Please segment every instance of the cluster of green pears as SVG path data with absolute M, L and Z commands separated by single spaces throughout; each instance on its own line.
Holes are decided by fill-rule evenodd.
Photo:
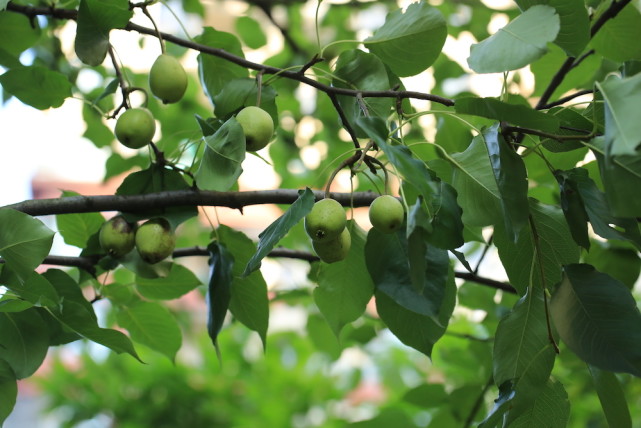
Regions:
M 104 223 L 99 232 L 99 242 L 102 249 L 111 256 L 117 259 L 124 257 L 135 248 L 140 256 L 146 263 L 153 264 L 160 262 L 171 255 L 175 247 L 176 237 L 168 221 L 162 217 L 156 217 L 148 220 L 138 227 L 135 223 L 130 223 L 121 215 L 117 215 Z
M 347 256 L 351 247 L 351 235 L 346 225 L 347 221 L 345 211 L 341 204 L 334 199 L 326 198 L 315 203 L 310 212 L 304 219 L 304 227 L 306 232 L 311 239 L 313 249 L 321 260 L 326 263 L 332 263 L 344 260 Z M 384 195 L 376 198 L 371 204 L 368 212 L 370 221 L 375 229 L 383 233 L 392 233 L 401 228 L 403 224 L 405 212 L 402 203 L 395 197 L 388 195 Z

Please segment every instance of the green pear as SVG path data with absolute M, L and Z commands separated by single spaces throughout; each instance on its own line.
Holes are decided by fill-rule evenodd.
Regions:
M 369 210 L 369 218 L 371 223 L 374 228 L 383 233 L 389 234 L 394 232 L 402 226 L 404 218 L 404 211 L 403 204 L 396 198 L 390 195 L 384 195 L 376 198 L 371 204 Z
M 305 229 L 309 237 L 314 241 L 330 241 L 338 238 L 344 229 L 347 221 L 345 211 L 341 204 L 334 199 L 326 198 L 315 203 L 309 214 L 305 217 L 304 224 Z
M 146 262 L 150 264 L 157 263 L 171 255 L 175 247 L 176 237 L 169 223 L 165 218 L 159 217 L 148 220 L 142 224 L 135 233 L 135 246 L 141 258 Z
M 134 247 L 135 225 L 128 222 L 122 216 L 118 215 L 103 223 L 99 232 L 99 242 L 102 249 L 114 258 L 121 258 L 131 251 Z
M 149 84 L 152 94 L 161 100 L 165 104 L 178 102 L 184 96 L 188 82 L 187 74 L 177 58 L 167 54 L 161 54 L 155 61 L 152 66 L 149 73 Z
M 246 151 L 257 151 L 267 146 L 271 140 L 274 132 L 274 123 L 270 115 L 264 110 L 255 106 L 248 106 L 243 109 L 236 115 L 236 119 L 242 127 L 246 141 Z
M 148 144 L 152 139 L 155 133 L 156 127 L 155 121 L 150 111 L 144 108 L 132 108 L 127 110 L 118 117 L 115 128 L 115 135 L 120 142 L 127 147 L 134 149 L 138 149 Z
M 312 247 L 321 260 L 326 263 L 332 263 L 340 261 L 346 258 L 351 247 L 351 235 L 348 229 L 344 228 L 339 237 L 328 241 L 312 241 Z

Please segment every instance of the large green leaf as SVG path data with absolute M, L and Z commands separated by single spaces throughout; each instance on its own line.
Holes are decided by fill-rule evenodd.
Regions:
M 231 289 L 233 278 L 232 272 L 234 263 L 233 255 L 229 252 L 225 246 L 218 242 L 213 242 L 207 247 L 210 254 L 210 275 L 207 296 L 208 316 L 207 327 L 208 333 L 215 347 L 218 349 L 217 337 L 222 328 L 229 306 L 231 298 Z
M 0 359 L 0 425 L 2 425 L 13 409 L 16 402 L 18 389 L 16 376 L 10 366 L 9 363 L 4 360 Z
M 190 291 L 201 285 L 201 281 L 194 273 L 184 266 L 176 263 L 172 263 L 167 276 L 156 278 L 148 278 L 137 276 L 135 282 L 137 291 L 144 297 L 148 299 L 170 300 L 179 298 Z
M 22 379 L 30 376 L 41 366 L 49 347 L 49 333 L 47 325 L 40 316 L 36 309 L 32 308 L 19 312 L 0 312 L 0 330 L 2 334 L 0 338 L 0 360 L 6 361 L 11 367 L 17 379 Z
M 374 291 L 374 284 L 367 270 L 364 253 L 365 243 L 365 233 L 355 222 L 350 220 L 347 225 L 351 236 L 351 246 L 350 251 L 344 260 L 332 264 L 320 263 L 318 277 L 318 287 L 314 288 L 313 296 L 316 304 L 335 335 L 339 337 L 341 331 L 344 326 L 360 317 L 364 312 L 367 304 L 372 298 Z
M 637 40 L 641 39 L 641 26 L 638 25 L 641 18 L 641 13 L 635 3 L 631 2 L 613 18 L 608 20 L 590 42 L 591 47 L 600 55 L 613 61 L 618 62 L 641 59 L 641 45 L 637 43 L 630 43 L 631 40 Z
M 247 263 L 243 272 L 243 276 L 247 276 L 260 267 L 261 261 L 289 231 L 293 227 L 305 217 L 311 210 L 314 204 L 315 198 L 314 194 L 308 187 L 303 191 L 299 191 L 299 197 L 287 210 L 284 214 L 267 227 L 264 231 L 259 234 L 259 241 L 256 253 L 251 258 Z
M 269 302 L 267 292 L 267 285 L 260 270 L 255 271 L 247 276 L 243 276 L 243 271 L 249 260 L 256 253 L 256 244 L 242 232 L 221 225 L 217 231 L 219 240 L 229 251 L 233 255 L 234 263 L 232 270 L 233 279 L 231 289 L 231 296 L 229 307 L 231 314 L 239 321 L 252 330 L 257 332 L 261 338 L 264 347 L 266 347 L 266 338 L 269 319 Z
M 512 104 L 493 98 L 464 97 L 456 99 L 455 106 L 457 113 L 474 115 L 506 122 L 517 125 L 549 132 L 558 132 L 560 123 L 556 117 L 543 113 L 521 104 Z
M 17 98 L 24 103 L 41 110 L 60 107 L 66 99 L 72 95 L 71 88 L 71 84 L 65 75 L 57 71 L 52 70 L 39 66 L 23 66 L 10 69 L 0 76 L 0 83 L 4 90 Z
M 61 214 L 56 216 L 56 223 L 58 231 L 63 238 L 66 244 L 75 246 L 81 248 L 85 248 L 88 244 L 90 238 L 99 231 L 105 220 L 103 216 L 99 213 L 74 213 L 70 214 Z M 64 191 L 61 196 L 63 197 L 72 196 L 78 196 L 79 194 L 75 192 Z
M 41 221 L 21 212 L 10 209 L 0 209 L 0 255 L 11 269 L 23 280 L 29 276 L 35 268 L 39 266 L 49 253 L 53 240 L 54 232 L 47 228 Z
M 593 366 L 588 366 L 606 419 L 610 427 L 625 428 L 632 428 L 632 422 L 629 408 L 628 407 L 625 394 L 619 381 L 614 373 L 601 370 Z
M 637 74 L 627 78 L 617 78 L 613 77 L 596 84 L 605 102 L 605 139 L 606 151 L 610 156 L 635 155 L 637 149 L 641 143 L 641 121 L 637 120 L 635 113 L 641 109 L 641 74 Z
M 246 78 L 248 75 L 248 70 L 225 59 L 215 56 L 200 53 L 198 57 L 199 70 L 200 80 L 214 106 L 215 106 L 215 96 L 220 93 L 227 83 L 238 78 Z M 226 32 L 218 31 L 210 27 L 205 27 L 202 34 L 196 37 L 195 41 L 213 48 L 220 49 L 237 56 L 244 57 L 241 44 L 234 35 Z
M 256 105 L 258 97 L 258 87 L 255 79 L 245 78 L 239 78 L 227 82 L 218 94 L 214 98 L 214 103 L 215 107 L 214 112 L 216 117 L 223 120 L 245 106 L 252 106 Z M 260 101 L 260 107 L 270 114 L 275 123 L 278 123 L 277 109 L 275 99 L 278 94 L 272 87 L 263 85 L 260 89 L 261 94 Z
M 125 27 L 133 15 L 133 11 L 129 9 L 129 4 L 127 0 L 81 0 L 78 11 L 76 36 L 75 41 L 75 51 L 79 58 L 86 64 L 93 66 L 98 66 L 104 61 L 109 47 L 109 33 L 112 29 Z
M 37 42 L 41 34 L 40 28 L 36 21 L 31 21 L 26 15 L 10 12 L 0 12 L 0 50 L 4 50 L 10 54 L 16 56 L 32 46 Z
M 235 184 L 242 171 L 242 162 L 245 158 L 246 151 L 244 134 L 242 128 L 235 118 L 229 118 L 213 135 L 204 137 L 206 144 L 205 150 L 198 170 L 195 175 L 196 182 L 199 188 L 205 190 L 227 191 Z
M 551 299 L 550 310 L 556 328 L 561 338 L 573 352 L 586 362 L 603 370 L 629 373 L 641 378 L 641 314 L 629 289 L 619 281 L 603 273 L 596 271 L 592 266 L 584 264 L 573 264 L 565 266 L 563 279 Z
M 470 68 L 478 73 L 493 73 L 514 70 L 524 67 L 544 55 L 547 51 L 547 43 L 555 40 L 560 28 L 560 20 L 554 8 L 543 5 L 534 5 L 493 35 L 477 44 L 471 46 L 468 61 Z
M 120 306 L 117 313 L 117 320 L 118 324 L 129 332 L 133 340 L 146 346 L 164 355 L 173 362 L 182 342 L 182 334 L 176 320 L 170 312 L 163 306 L 155 302 L 138 301 L 131 305 L 124 306 Z
M 59 303 L 60 297 L 51 283 L 43 276 L 33 270 L 26 278 L 20 278 L 10 267 L 6 266 L 1 270 L 0 277 L 0 282 L 18 296 L 34 305 L 40 305 L 46 307 L 56 307 Z
M 383 60 L 397 76 L 403 77 L 415 75 L 423 71 L 433 64 L 440 52 L 445 42 L 447 31 L 445 19 L 439 10 L 424 0 L 410 4 L 404 12 L 400 8 L 387 15 L 384 25 L 375 31 L 373 36 L 367 38 L 364 42 L 366 48 Z

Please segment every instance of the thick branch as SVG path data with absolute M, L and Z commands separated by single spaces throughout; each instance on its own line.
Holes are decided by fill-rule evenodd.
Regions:
M 110 211 L 131 212 L 143 212 L 155 209 L 180 206 L 218 206 L 239 209 L 245 206 L 267 204 L 292 204 L 299 196 L 297 189 L 284 189 L 257 191 L 224 192 L 193 190 L 168 191 L 136 195 L 114 195 L 74 196 L 62 198 L 28 200 L 18 203 L 5 206 L 0 208 L 10 208 L 34 216 L 61 214 Z M 379 194 L 372 192 L 334 193 L 329 196 L 343 205 L 358 207 L 368 206 Z M 314 190 L 316 201 L 324 198 L 324 191 Z

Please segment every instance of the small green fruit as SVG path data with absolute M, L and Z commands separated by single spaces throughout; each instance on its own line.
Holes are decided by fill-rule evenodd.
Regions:
M 177 58 L 167 54 L 161 54 L 155 61 L 152 66 L 149 73 L 149 85 L 152 93 L 165 104 L 178 102 L 184 96 L 188 82 L 187 74 Z
M 171 255 L 175 247 L 176 238 L 168 221 L 160 216 L 149 220 L 140 226 L 136 232 L 135 237 L 135 246 L 141 258 L 146 262 L 150 264 L 157 263 Z
M 246 151 L 257 151 L 265 147 L 271 141 L 274 131 L 274 124 L 270 115 L 264 110 L 255 106 L 248 106 L 243 109 L 236 115 L 236 119 L 243 129 L 246 141 Z
M 135 226 L 128 222 L 121 216 L 115 216 L 103 224 L 99 232 L 99 242 L 102 249 L 114 258 L 119 258 L 124 256 L 134 248 L 134 244 Z
M 404 218 L 404 209 L 402 203 L 395 197 L 388 195 L 384 195 L 376 198 L 369 207 L 369 218 L 371 223 L 374 228 L 383 233 L 389 234 L 394 232 L 402 226 Z
M 305 217 L 304 226 L 308 235 L 312 240 L 321 242 L 326 241 L 330 241 L 338 238 L 345 228 L 347 222 L 345 211 L 341 204 L 333 199 L 326 198 L 315 203 L 309 214 Z
M 151 113 L 146 108 L 133 108 L 127 110 L 118 117 L 115 128 L 115 135 L 120 142 L 127 147 L 134 149 L 138 149 L 148 144 L 152 139 L 155 133 L 156 126 L 155 121 Z
M 345 259 L 351 247 L 351 235 L 348 229 L 344 228 L 338 238 L 327 241 L 312 241 L 312 247 L 321 260 L 326 263 L 333 263 Z

